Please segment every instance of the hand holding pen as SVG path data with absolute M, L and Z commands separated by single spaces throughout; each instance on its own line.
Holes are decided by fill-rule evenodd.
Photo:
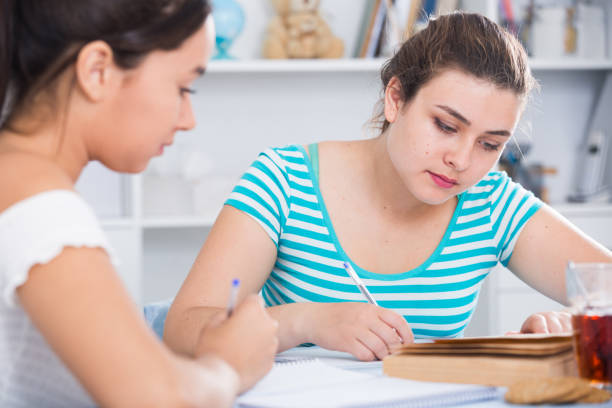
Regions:
M 378 304 L 373 297 L 363 282 L 348 262 L 343 262 L 343 266 L 358 288 L 370 304 L 378 306 Z M 403 339 L 395 328 L 393 329 L 400 339 L 402 344 L 404 341 Z
M 278 347 L 278 339 L 277 334 L 278 324 L 267 312 L 261 303 L 260 298 L 256 293 L 238 297 L 241 281 L 235 278 L 231 283 L 229 290 L 229 296 L 226 309 L 216 312 L 217 321 L 211 321 L 200 334 L 197 344 L 195 355 L 200 356 L 209 354 L 219 357 L 230 365 L 237 372 L 240 382 L 240 392 L 245 391 L 258 381 L 272 366 Z

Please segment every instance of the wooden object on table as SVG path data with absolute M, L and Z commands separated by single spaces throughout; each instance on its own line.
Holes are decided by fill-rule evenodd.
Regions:
M 423 381 L 443 382 L 508 386 L 519 380 L 549 376 L 577 376 L 577 371 L 571 335 L 558 336 L 542 335 L 518 335 L 454 339 L 440 339 L 430 343 L 421 343 L 405 345 L 383 360 L 383 371 L 386 375 Z

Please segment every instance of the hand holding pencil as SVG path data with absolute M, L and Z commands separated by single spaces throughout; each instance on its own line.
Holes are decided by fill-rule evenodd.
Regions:
M 313 303 L 309 308 L 304 329 L 314 343 L 322 347 L 351 353 L 360 360 L 367 361 L 384 358 L 403 343 L 409 343 L 413 341 L 413 335 L 409 326 L 403 317 L 393 311 L 380 307 L 362 280 L 354 270 L 349 262 L 344 262 L 343 267 L 363 297 L 368 302 Z
M 247 296 L 240 302 L 239 290 L 240 282 L 235 279 L 230 286 L 227 310 L 219 313 L 217 322 L 213 322 L 203 329 L 200 335 L 196 349 L 196 356 L 211 354 L 218 356 L 230 365 L 237 373 L 240 379 L 240 392 L 247 390 L 269 371 L 272 366 L 278 346 L 278 340 L 277 336 L 278 324 L 266 311 L 257 295 L 253 294 Z

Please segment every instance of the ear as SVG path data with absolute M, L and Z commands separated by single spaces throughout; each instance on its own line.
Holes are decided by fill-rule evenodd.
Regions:
M 385 90 L 384 99 L 384 115 L 386 119 L 389 123 L 393 123 L 396 119 L 402 108 L 404 104 L 403 98 L 403 94 L 401 84 L 398 78 L 394 76 L 389 82 Z
M 112 85 L 112 81 L 116 79 L 117 73 L 117 69 L 114 63 L 112 50 L 106 42 L 102 41 L 94 41 L 85 45 L 79 52 L 75 66 L 77 83 L 79 88 L 87 99 L 93 102 L 97 102 L 103 99 L 107 94 Z

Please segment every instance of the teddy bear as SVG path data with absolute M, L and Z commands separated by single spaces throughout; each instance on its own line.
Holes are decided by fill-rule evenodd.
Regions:
M 268 25 L 263 47 L 263 57 L 273 59 L 300 58 L 342 58 L 344 51 L 344 45 L 342 40 L 334 35 L 329 26 L 320 15 L 318 9 L 321 0 L 270 0 L 278 14 Z

